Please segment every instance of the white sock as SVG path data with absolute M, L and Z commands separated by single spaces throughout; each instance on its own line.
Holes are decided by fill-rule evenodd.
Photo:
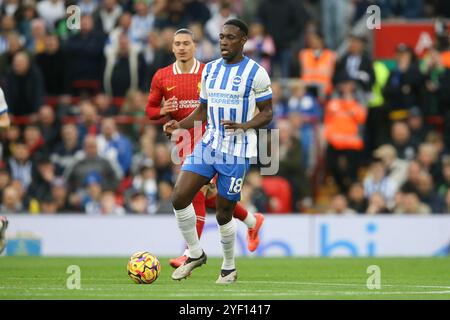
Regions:
M 247 216 L 243 221 L 247 226 L 249 228 L 254 228 L 256 225 L 256 219 L 254 215 L 252 213 L 248 212 Z
M 202 251 L 198 237 L 196 229 L 196 217 L 194 208 L 191 202 L 189 206 L 184 209 L 178 210 L 174 209 L 174 211 L 177 221 L 178 226 L 188 246 L 189 250 L 189 257 L 194 258 L 198 258 L 202 255 Z
M 224 257 L 221 270 L 230 270 L 235 269 L 235 263 L 234 252 L 236 235 L 237 227 L 234 218 L 232 218 L 231 221 L 221 226 L 219 224 L 219 230 L 221 241 L 223 253 Z

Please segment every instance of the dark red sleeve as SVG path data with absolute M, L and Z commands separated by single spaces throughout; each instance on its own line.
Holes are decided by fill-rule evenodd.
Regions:
M 157 71 L 154 76 L 152 80 L 146 108 L 146 112 L 150 120 L 158 120 L 163 117 L 160 113 L 161 103 L 163 96 L 163 88 L 161 85 L 161 72 Z

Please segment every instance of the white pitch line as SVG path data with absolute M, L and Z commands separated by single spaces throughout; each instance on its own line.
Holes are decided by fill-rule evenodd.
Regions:
M 294 285 L 305 285 L 328 286 L 337 286 L 360 287 L 367 287 L 364 285 L 360 284 L 338 283 L 304 282 L 296 282 L 288 281 L 290 282 L 278 281 L 239 281 L 239 283 L 252 283 L 271 284 Z M 436 285 L 410 285 L 404 284 L 406 285 L 398 284 L 382 284 L 381 287 L 400 287 L 423 288 L 427 288 L 446 289 L 450 289 L 450 286 Z

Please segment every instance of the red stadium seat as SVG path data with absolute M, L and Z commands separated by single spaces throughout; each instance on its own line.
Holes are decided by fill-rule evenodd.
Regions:
M 284 214 L 292 212 L 292 191 L 289 182 L 284 178 L 276 176 L 271 177 L 263 177 L 263 188 L 266 193 L 270 198 L 270 202 L 267 209 L 268 213 L 279 213 Z

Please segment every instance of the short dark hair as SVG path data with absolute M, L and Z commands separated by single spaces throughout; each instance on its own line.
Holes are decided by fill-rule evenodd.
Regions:
M 191 35 L 192 39 L 195 40 L 195 36 L 194 32 L 189 29 L 186 28 L 182 28 L 175 31 L 174 36 L 175 36 L 179 34 L 187 34 Z
M 225 22 L 224 25 L 232 25 L 237 27 L 246 35 L 244 36 L 248 36 L 249 29 L 246 23 L 243 21 L 239 19 L 230 19 Z

